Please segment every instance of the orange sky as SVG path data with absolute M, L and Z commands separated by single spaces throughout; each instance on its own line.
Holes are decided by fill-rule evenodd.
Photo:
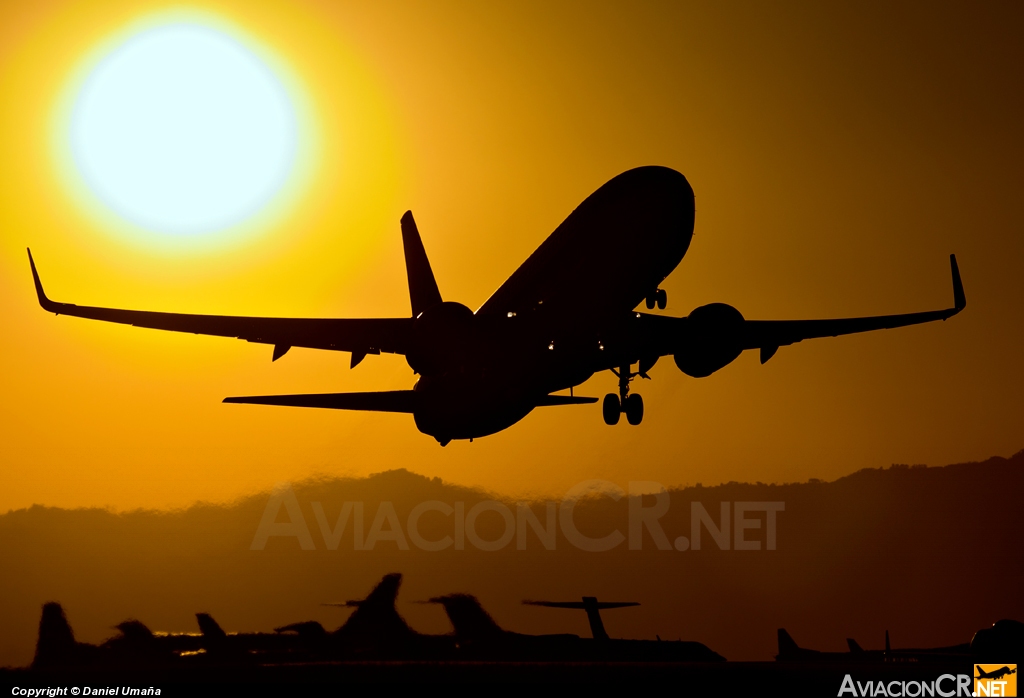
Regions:
M 1024 324 L 1022 179 L 1024 104 L 1024 9 L 992 6 L 681 5 L 470 3 L 199 2 L 188 5 L 231 23 L 283 63 L 308 101 L 309 183 L 282 214 L 259 221 L 231 244 L 167 247 L 83 209 L 65 185 L 53 147 L 55 117 L 68 82 L 90 51 L 134 21 L 179 4 L 59 2 L 3 4 L 0 18 L 0 305 L 8 328 L 0 348 L 3 466 L 0 470 L 0 511 L 40 503 L 62 506 L 164 507 L 232 497 L 317 473 L 359 475 L 397 467 L 508 493 L 560 493 L 585 478 L 677 484 L 834 478 L 862 467 L 899 462 L 938 464 L 1012 454 L 1021 448 Z M 406 416 L 221 405 L 223 396 L 409 388 L 415 377 L 400 356 L 371 357 L 350 372 L 347 355 L 296 349 L 272 365 L 270 347 L 53 317 L 36 306 L 24 248 L 31 245 L 51 298 L 68 302 L 171 311 L 294 316 L 404 316 L 409 310 L 397 220 L 413 209 L 444 298 L 478 307 L 583 198 L 619 172 L 646 163 L 670 166 L 686 174 L 698 197 L 695 236 L 686 258 L 665 284 L 672 316 L 712 301 L 731 302 L 749 318 L 807 318 L 924 310 L 952 305 L 947 255 L 958 255 L 968 298 L 968 310 L 946 323 L 794 345 L 761 367 L 753 351 L 707 379 L 688 379 L 666 357 L 640 387 L 648 409 L 641 427 L 605 427 L 598 406 L 545 408 L 498 435 L 441 449 Z M 613 375 L 597 375 L 576 393 L 599 396 L 614 388 Z

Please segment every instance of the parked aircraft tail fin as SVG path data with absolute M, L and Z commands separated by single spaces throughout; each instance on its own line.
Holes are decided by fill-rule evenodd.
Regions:
M 778 645 L 779 655 L 783 656 L 797 652 L 801 649 L 789 634 L 784 628 L 778 628 Z
M 429 263 L 420 235 L 411 211 L 406 211 L 401 220 L 401 226 L 412 312 L 413 318 L 417 317 L 425 310 L 442 302 L 442 298 Z
M 442 605 L 454 629 L 457 639 L 461 642 L 471 642 L 491 639 L 501 635 L 505 632 L 483 608 L 477 599 L 469 594 L 457 593 L 431 598 L 428 602 Z
M 221 640 L 225 638 L 226 634 L 218 623 L 208 613 L 197 613 L 196 616 L 199 627 L 204 637 L 213 640 Z
M 384 576 L 367 597 L 356 604 L 350 602 L 345 605 L 354 605 L 356 609 L 344 624 L 334 634 L 370 643 L 389 643 L 406 638 L 414 633 L 397 611 L 395 605 L 402 578 L 401 573 L 391 573 Z
M 37 667 L 65 663 L 70 659 L 74 652 L 76 643 L 73 632 L 61 605 L 55 602 L 49 602 L 43 605 L 39 628 L 39 633 L 33 665 Z
M 856 640 L 851 638 L 847 638 L 847 642 L 850 653 L 861 653 L 864 651 Z
M 120 632 L 123 639 L 134 642 L 139 643 L 151 642 L 155 637 L 152 631 L 143 623 L 135 619 L 129 619 L 115 626 Z

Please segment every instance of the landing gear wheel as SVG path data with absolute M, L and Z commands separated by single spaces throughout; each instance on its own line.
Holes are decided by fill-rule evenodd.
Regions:
M 638 425 L 642 422 L 644 410 L 643 401 L 639 394 L 634 393 L 627 396 L 623 404 L 623 410 L 626 414 L 628 423 L 632 425 Z
M 655 301 L 659 310 L 664 310 L 667 305 L 667 291 L 660 289 L 655 293 Z M 651 307 L 650 305 L 647 307 Z
M 657 293 L 651 294 L 646 297 L 645 302 L 647 309 L 650 310 L 654 309 L 655 305 L 657 301 Z
M 614 425 L 618 423 L 621 411 L 620 402 L 617 395 L 610 393 L 605 396 L 602 406 L 604 420 L 607 425 Z

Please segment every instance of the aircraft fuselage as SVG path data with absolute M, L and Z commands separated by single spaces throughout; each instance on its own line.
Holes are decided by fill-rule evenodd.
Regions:
M 408 363 L 421 377 L 415 388 L 419 399 L 414 414 L 417 428 L 441 441 L 479 437 L 499 432 L 522 419 L 550 393 L 579 385 L 600 371 L 641 362 L 643 326 L 634 310 L 677 266 L 689 248 L 694 226 L 694 193 L 684 176 L 669 168 L 649 167 L 630 171 L 616 177 L 592 194 L 560 225 L 501 289 L 519 282 L 531 289 L 529 295 L 496 293 L 475 314 L 460 304 L 447 302 L 425 311 L 415 321 Z

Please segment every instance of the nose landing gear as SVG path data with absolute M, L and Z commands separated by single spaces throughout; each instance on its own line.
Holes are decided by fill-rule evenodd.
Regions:
M 619 370 L 611 369 L 619 379 L 619 394 L 610 393 L 605 396 L 602 405 L 602 410 L 605 423 L 612 426 L 618 423 L 621 412 L 626 414 L 627 422 L 631 425 L 638 425 L 642 422 L 644 411 L 643 399 L 640 395 L 635 393 L 629 394 L 629 383 L 635 376 L 643 374 L 631 372 L 630 366 L 622 366 Z

